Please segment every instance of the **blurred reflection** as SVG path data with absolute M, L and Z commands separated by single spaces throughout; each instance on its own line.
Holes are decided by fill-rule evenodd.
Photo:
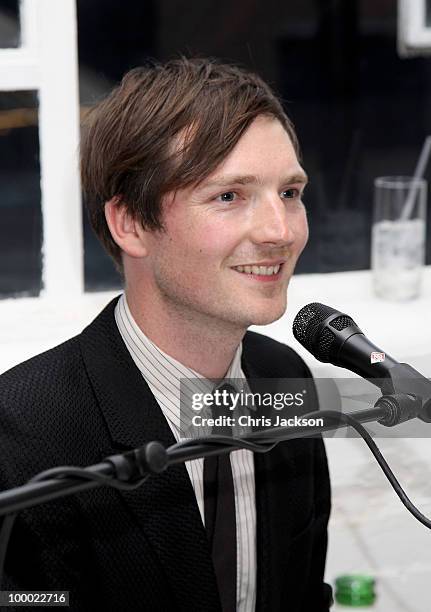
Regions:
M 18 47 L 20 43 L 19 5 L 19 0 L 0 0 L 0 48 L 9 48 Z

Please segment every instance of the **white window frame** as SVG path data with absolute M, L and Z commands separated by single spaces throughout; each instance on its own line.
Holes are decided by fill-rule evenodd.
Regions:
M 75 0 L 20 0 L 21 48 L 0 50 L 0 91 L 37 90 L 39 98 L 39 131 L 41 186 L 41 202 L 43 233 L 42 260 L 42 297 L 51 298 L 82 295 L 84 288 L 83 259 L 83 239 L 79 166 L 79 103 L 77 37 L 77 24 Z
M 426 27 L 426 0 L 398 0 L 398 52 L 401 57 L 406 57 L 426 55 L 431 54 L 431 27 Z

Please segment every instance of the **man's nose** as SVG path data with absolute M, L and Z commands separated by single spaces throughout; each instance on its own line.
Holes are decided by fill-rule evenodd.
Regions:
M 257 205 L 253 215 L 252 240 L 257 243 L 265 243 L 277 245 L 284 245 L 292 243 L 295 238 L 292 219 L 288 213 L 286 203 L 279 196 L 275 197 L 268 197 Z

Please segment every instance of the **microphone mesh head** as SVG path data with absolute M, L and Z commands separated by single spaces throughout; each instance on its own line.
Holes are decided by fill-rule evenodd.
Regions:
M 336 317 L 329 325 L 336 330 L 340 331 L 352 325 L 356 325 L 353 319 L 331 307 L 320 303 L 312 303 L 303 307 L 296 316 L 293 325 L 293 333 L 296 339 L 310 352 L 319 360 L 325 362 L 330 361 L 331 349 L 336 337 L 334 333 L 327 327 L 319 330 L 321 323 L 329 316 L 339 313 L 340 316 Z
M 293 332 L 295 337 L 305 348 L 309 348 L 306 344 L 309 338 L 313 338 L 316 330 L 322 321 L 332 314 L 338 312 L 333 308 L 320 303 L 310 303 L 303 307 L 297 314 L 293 323 Z

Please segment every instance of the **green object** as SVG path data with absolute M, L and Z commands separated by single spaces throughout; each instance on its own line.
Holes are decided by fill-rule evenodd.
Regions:
M 374 589 L 375 581 L 372 577 L 364 575 L 344 575 L 338 577 L 335 582 L 336 588 L 335 595 L 335 599 L 337 603 L 352 607 L 369 606 L 373 604 L 376 597 Z

